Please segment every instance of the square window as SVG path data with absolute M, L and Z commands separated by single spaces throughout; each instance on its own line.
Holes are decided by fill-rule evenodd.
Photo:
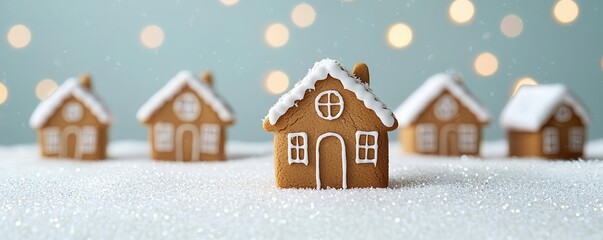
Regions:
M 201 126 L 201 152 L 214 154 L 219 152 L 220 136 L 221 132 L 220 134 L 221 127 L 217 124 L 205 124 Z
M 288 163 L 291 164 L 296 163 L 300 163 L 308 165 L 307 150 L 307 134 L 303 132 L 296 133 L 288 133 Z
M 460 124 L 458 128 L 458 146 L 459 150 L 463 153 L 475 153 L 477 150 L 478 141 L 477 143 L 478 136 L 478 133 L 477 128 L 475 125 L 471 124 Z
M 437 129 L 435 124 L 425 123 L 427 124 L 419 124 L 416 126 L 416 130 L 415 134 L 416 140 L 415 146 L 418 152 L 426 152 L 428 153 L 435 152 L 437 147 Z
M 91 126 L 85 126 L 87 127 L 83 127 L 81 134 L 80 145 L 80 149 L 82 153 L 87 154 L 93 154 L 96 152 L 97 136 L 97 129 Z
M 356 131 L 356 163 L 360 164 L 363 163 L 371 163 L 375 165 L 377 164 L 377 154 L 376 154 L 378 146 L 377 142 L 378 136 L 378 132 L 374 131 Z
M 54 127 L 50 127 L 43 130 L 44 144 L 44 149 L 47 153 L 51 154 L 55 154 L 59 152 L 60 140 L 60 133 L 58 128 Z
M 154 129 L 155 133 L 154 134 L 154 142 L 155 150 L 159 152 L 171 152 L 173 149 L 173 130 L 174 128 L 172 124 L 168 123 L 156 123 Z
M 583 150 L 584 136 L 584 132 L 582 127 L 573 127 L 569 129 L 569 147 L 570 151 L 575 152 L 582 152 Z
M 548 127 L 543 129 L 542 135 L 543 153 L 546 154 L 557 154 L 559 151 L 559 132 L 557 128 L 553 127 Z

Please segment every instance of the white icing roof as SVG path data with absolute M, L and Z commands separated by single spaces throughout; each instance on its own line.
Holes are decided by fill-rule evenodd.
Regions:
M 361 100 L 366 108 L 373 110 L 381 121 L 387 127 L 392 127 L 395 122 L 395 118 L 392 113 L 385 104 L 380 101 L 372 92 L 369 86 L 350 74 L 338 61 L 330 59 L 324 59 L 315 63 L 306 76 L 301 80 L 288 92 L 284 94 L 270 110 L 266 117 L 271 125 L 276 124 L 279 118 L 286 113 L 288 109 L 294 106 L 297 101 L 302 100 L 307 90 L 315 89 L 315 85 L 317 81 L 327 79 L 327 74 L 340 81 L 344 88 L 354 93 L 357 99 Z
M 209 86 L 196 77 L 196 76 L 189 71 L 181 71 L 173 78 L 161 89 L 157 92 L 141 107 L 137 113 L 137 117 L 139 121 L 144 122 L 148 120 L 153 114 L 157 110 L 176 95 L 181 90 L 184 85 L 187 85 L 198 94 L 200 98 L 214 110 L 222 121 L 228 122 L 234 120 L 234 114 L 228 105 L 216 92 L 213 87 Z
M 532 132 L 538 131 L 550 118 L 554 114 L 554 110 L 562 103 L 566 104 L 572 108 L 575 113 L 582 121 L 584 125 L 588 125 L 590 121 L 588 112 L 578 99 L 572 93 L 564 84 L 549 84 L 548 85 L 526 86 L 521 87 L 513 97 L 509 101 L 502 111 L 500 120 L 503 127 L 510 129 Z
M 400 126 L 407 126 L 413 122 L 425 109 L 429 104 L 445 90 L 447 90 L 467 108 L 474 114 L 479 121 L 483 122 L 487 122 L 490 120 L 490 116 L 486 108 L 478 102 L 461 81 L 457 80 L 455 75 L 447 73 L 438 73 L 438 74 L 431 76 L 396 109 L 395 114 L 399 122 Z
M 103 103 L 89 90 L 82 86 L 79 80 L 75 78 L 70 78 L 53 92 L 53 93 L 40 103 L 34 111 L 30 119 L 30 126 L 34 128 L 41 128 L 47 121 L 63 103 L 68 97 L 73 96 L 85 105 L 97 119 L 100 123 L 107 124 L 111 124 L 112 117 L 110 113 Z

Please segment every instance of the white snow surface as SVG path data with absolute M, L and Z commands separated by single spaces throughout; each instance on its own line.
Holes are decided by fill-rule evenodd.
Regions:
M 490 119 L 490 115 L 487 110 L 469 91 L 460 80 L 454 78 L 459 77 L 449 73 L 439 73 L 430 77 L 416 90 L 394 111 L 400 127 L 404 127 L 410 125 L 425 109 L 429 104 L 445 90 L 447 90 L 476 116 L 479 121 L 484 122 L 488 122 Z
M 377 96 L 375 96 L 369 86 L 358 79 L 342 66 L 337 60 L 328 59 L 324 59 L 315 63 L 313 67 L 309 69 L 307 75 L 294 86 L 289 92 L 285 93 L 269 111 L 267 117 L 271 125 L 276 124 L 280 117 L 286 113 L 291 107 L 296 106 L 296 102 L 303 99 L 307 90 L 313 90 L 317 81 L 324 80 L 329 75 L 340 81 L 345 89 L 354 93 L 357 99 L 361 100 L 367 108 L 373 110 L 381 121 L 387 127 L 392 127 L 395 121 L 395 117 L 385 104 L 381 102 Z
M 74 78 L 71 78 L 67 80 L 50 95 L 37 106 L 30 119 L 30 126 L 33 128 L 38 128 L 42 127 L 68 97 L 72 96 L 81 101 L 91 112 L 97 119 L 100 122 L 104 124 L 111 124 L 112 116 L 104 104 L 89 90 L 84 88 L 78 79 Z
M 162 88 L 158 91 L 141 107 L 137 113 L 137 117 L 139 121 L 144 122 L 148 120 L 154 113 L 168 101 L 174 97 L 186 84 L 201 97 L 217 114 L 220 119 L 226 122 L 233 121 L 235 117 L 234 113 L 228 105 L 213 88 L 200 80 L 191 71 L 181 71 Z
M 531 132 L 538 131 L 550 118 L 554 114 L 554 110 L 561 104 L 566 104 L 573 109 L 586 126 L 590 123 L 589 113 L 582 104 L 566 86 L 562 84 L 544 84 L 546 85 L 525 86 L 521 87 L 513 97 L 509 101 L 502 111 L 500 121 L 502 126 L 508 129 L 519 130 Z
M 206 163 L 163 162 L 147 159 L 147 142 L 117 142 L 110 146 L 110 160 L 89 162 L 53 159 L 38 159 L 35 145 L 0 147 L 0 233 L 2 239 L 271 239 L 603 239 L 603 161 L 549 161 L 534 159 L 505 159 L 494 155 L 504 154 L 504 141 L 484 145 L 485 159 L 412 156 L 399 153 L 397 144 L 391 144 L 390 185 L 387 189 L 312 190 L 308 189 L 279 189 L 275 187 L 272 153 L 272 143 L 251 143 L 233 142 L 228 145 L 229 161 Z M 603 141 L 595 141 L 587 149 L 603 149 Z

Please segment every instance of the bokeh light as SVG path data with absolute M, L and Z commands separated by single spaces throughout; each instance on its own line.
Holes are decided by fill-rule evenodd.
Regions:
M 11 28 L 7 34 L 7 38 L 8 42 L 12 47 L 17 48 L 23 48 L 27 46 L 31 41 L 31 32 L 27 26 L 20 24 L 19 24 L 12 27 Z
M 553 9 L 553 15 L 554 17 L 559 23 L 564 24 L 570 24 L 575 21 L 579 14 L 579 7 L 577 3 L 573 0 L 559 0 L 555 5 Z
M 238 0 L 220 0 L 221 3 L 228 6 L 234 5 L 238 3 L 240 1 Z
M 519 89 L 524 86 L 531 86 L 538 85 L 538 82 L 534 79 L 530 77 L 524 77 L 519 79 L 515 82 L 512 93 L 512 96 L 516 94 Z
M 407 25 L 403 23 L 397 23 L 390 27 L 388 31 L 387 38 L 388 42 L 392 47 L 397 48 L 403 48 L 407 46 L 412 42 L 413 38 L 413 33 L 411 28 Z
M 39 100 L 43 100 L 45 99 L 51 94 L 55 91 L 58 86 L 56 82 L 54 80 L 50 79 L 42 79 L 37 85 L 35 91 L 36 96 Z
M 474 65 L 475 70 L 479 75 L 484 76 L 490 76 L 494 74 L 497 70 L 498 68 L 498 61 L 495 55 L 489 52 L 485 52 L 480 54 L 475 58 Z
M 472 19 L 475 13 L 475 8 L 472 2 L 468 0 L 455 0 L 450 4 L 449 11 L 449 16 L 452 21 L 458 24 L 465 24 L 469 23 Z
M 289 38 L 289 31 L 287 27 L 281 23 L 276 23 L 272 24 L 266 29 L 265 34 L 265 39 L 266 41 L 271 47 L 278 48 L 283 46 L 288 42 Z
M 297 5 L 293 10 L 291 14 L 291 18 L 294 24 L 298 26 L 299 27 L 304 28 L 309 26 L 312 25 L 315 20 L 316 16 L 316 13 L 314 9 L 311 5 L 304 3 Z
M 162 29 L 158 26 L 156 25 L 150 25 L 146 27 L 145 27 L 141 33 L 140 36 L 141 43 L 146 47 L 152 49 L 161 46 L 164 40 L 164 33 Z
M 0 81 L 0 105 L 7 101 L 8 95 L 8 90 L 6 86 L 2 83 Z
M 506 36 L 510 38 L 514 38 L 518 36 L 522 33 L 523 29 L 523 22 L 521 18 L 519 16 L 511 14 L 512 15 L 509 15 L 505 16 L 501 22 L 500 27 L 501 32 Z
M 272 94 L 279 94 L 284 92 L 288 88 L 289 84 L 289 78 L 284 72 L 277 70 L 269 73 L 265 79 L 265 80 L 264 84 L 267 91 Z
M 601 68 L 603 71 L 603 56 L 601 59 Z

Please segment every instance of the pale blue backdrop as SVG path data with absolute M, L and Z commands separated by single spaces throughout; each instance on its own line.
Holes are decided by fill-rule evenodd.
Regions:
M 350 69 L 356 61 L 365 61 L 370 66 L 372 87 L 382 100 L 392 108 L 396 107 L 425 79 L 436 72 L 454 69 L 464 76 L 466 84 L 489 109 L 494 118 L 485 133 L 486 140 L 505 137 L 497 119 L 515 80 L 523 76 L 530 76 L 542 82 L 558 82 L 568 84 L 586 103 L 592 113 L 591 138 L 603 138 L 601 96 L 603 77 L 601 59 L 603 55 L 603 1 L 578 1 L 580 13 L 576 21 L 567 26 L 558 24 L 551 15 L 555 1 L 481 1 L 473 0 L 476 11 L 472 21 L 466 25 L 453 25 L 448 16 L 449 1 L 434 1 L 395 0 L 342 2 L 337 0 L 294 1 L 243 0 L 229 7 L 216 0 L 199 0 L 153 1 L 131 0 L 98 1 L 2 0 L 0 7 L 0 81 L 8 88 L 9 97 L 0 107 L 0 144 L 30 143 L 35 141 L 35 132 L 28 127 L 29 116 L 39 102 L 34 90 L 40 80 L 49 78 L 61 83 L 67 78 L 85 72 L 92 73 L 96 90 L 107 102 L 116 118 L 111 134 L 112 139 L 146 139 L 146 129 L 135 120 L 135 113 L 144 101 L 180 70 L 188 69 L 197 72 L 210 68 L 215 74 L 216 86 L 238 113 L 238 121 L 229 134 L 234 139 L 249 141 L 267 141 L 273 137 L 261 129 L 261 120 L 279 96 L 268 93 L 263 86 L 265 75 L 272 70 L 283 70 L 293 82 L 303 77 L 314 62 L 326 57 L 338 59 Z M 402 22 L 413 28 L 413 42 L 404 49 L 393 49 L 386 43 L 386 33 L 391 24 Z M 491 77 L 479 77 L 472 67 L 475 56 L 485 50 L 498 56 L 499 70 Z M 290 39 L 282 48 L 272 48 L 263 40 L 266 27 L 275 22 L 283 23 L 289 29 Z M 293 7 L 304 2 L 312 5 L 316 12 L 316 21 L 308 28 L 298 28 L 290 18 Z M 139 39 L 140 31 L 149 24 L 159 25 L 165 33 L 165 40 L 159 48 L 149 49 L 142 46 Z M 16 23 L 28 26 L 32 34 L 31 44 L 21 49 L 12 48 L 7 42 L 6 34 Z M 507 14 L 515 14 L 523 19 L 524 29 L 519 37 L 511 39 L 500 33 L 500 22 Z

